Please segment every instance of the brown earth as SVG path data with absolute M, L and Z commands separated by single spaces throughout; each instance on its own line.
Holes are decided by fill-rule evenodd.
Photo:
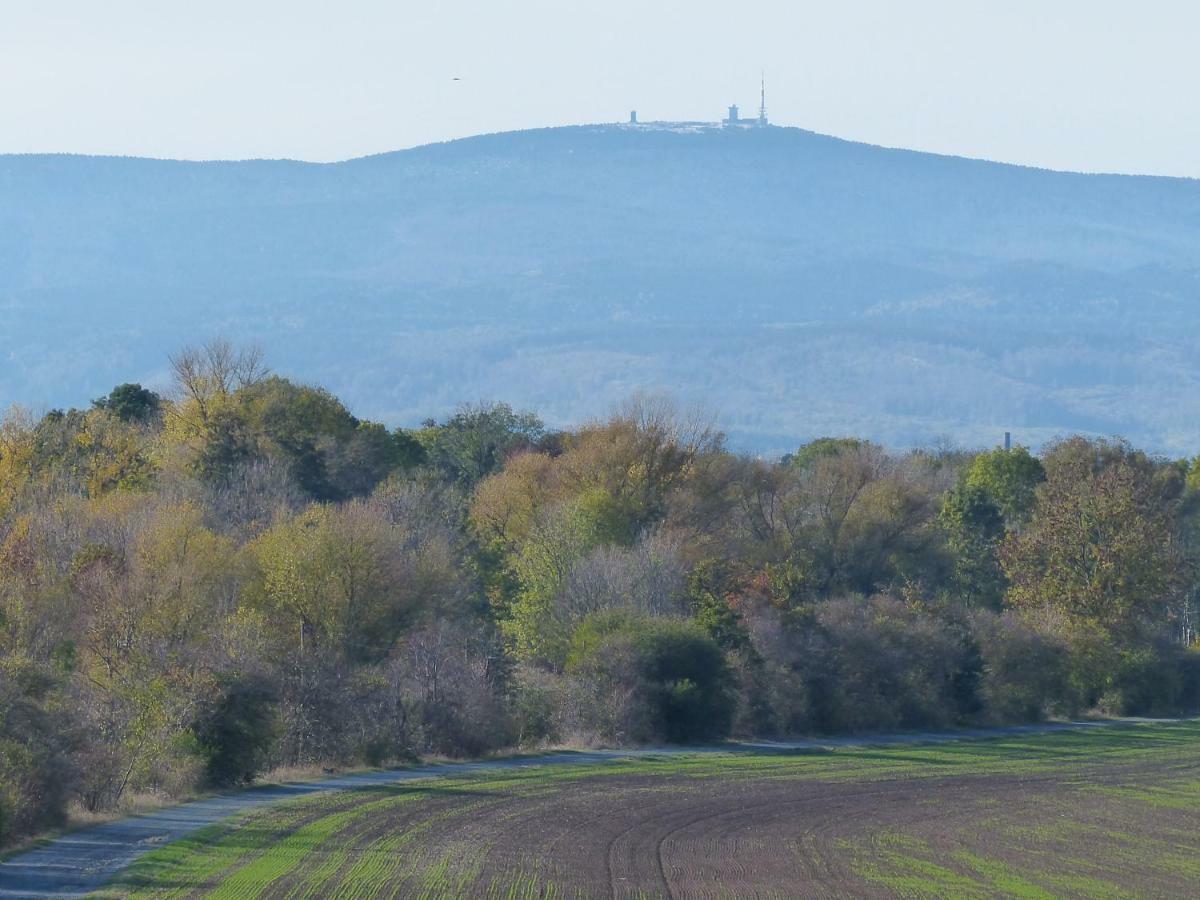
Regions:
M 336 885 L 357 896 L 363 888 L 340 882 L 364 854 L 385 854 L 392 873 L 371 895 L 570 896 L 597 897 L 795 897 L 896 896 L 906 872 L 931 888 L 959 885 L 963 893 L 1004 896 L 1022 883 L 1060 895 L 1086 895 L 1099 884 L 1141 896 L 1194 896 L 1193 871 L 1162 861 L 1199 848 L 1200 809 L 1187 805 L 1169 809 L 1129 799 L 1110 789 L 1197 777 L 1196 767 L 1175 765 L 1150 771 L 1110 769 L 1083 778 L 990 776 L 842 783 L 760 778 L 730 780 L 682 777 L 619 777 L 565 781 L 541 790 L 463 794 L 433 790 L 418 803 L 401 804 L 354 824 L 328 844 L 345 856 L 319 888 L 318 895 L 334 894 Z M 264 897 L 295 897 L 326 858 L 319 847 L 288 877 L 270 885 Z M 387 839 L 408 834 L 403 850 L 387 848 Z M 432 884 L 428 874 L 435 861 L 440 875 Z

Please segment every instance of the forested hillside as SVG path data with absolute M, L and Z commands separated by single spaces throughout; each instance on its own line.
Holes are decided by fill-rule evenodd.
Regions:
M 474 405 L 408 430 L 359 419 L 333 394 L 269 373 L 258 353 L 219 341 L 172 356 L 167 393 L 124 382 L 87 407 L 34 415 L 14 406 L 0 425 L 0 844 L 61 822 L 72 805 L 91 811 L 119 809 L 134 795 L 180 796 L 205 787 L 241 784 L 276 766 L 382 764 L 425 754 L 474 755 L 501 748 L 563 742 L 630 743 L 1013 722 L 1091 711 L 1155 714 L 1195 708 L 1200 700 L 1200 659 L 1195 650 L 1200 464 L 1148 455 L 1122 442 L 1067 437 L 1034 456 L 1025 449 L 890 453 L 868 440 L 823 437 L 771 462 L 731 452 L 711 422 L 654 398 L 631 399 L 578 428 L 559 431 L 503 404 Z
M 492 135 L 329 165 L 268 161 L 198 163 L 61 156 L 0 156 L 0 396 L 44 408 L 82 404 L 122 379 L 166 387 L 162 350 L 203 336 L 234 333 L 263 340 L 287 371 L 328 387 L 365 415 L 395 426 L 450 413 L 463 398 L 509 401 L 563 427 L 601 414 L 636 387 L 704 400 L 721 418 L 735 447 L 778 453 L 819 434 L 857 434 L 896 448 L 926 444 L 945 435 L 966 444 L 989 443 L 1009 429 L 1033 447 L 1063 433 L 1122 434 L 1155 451 L 1184 453 L 1200 445 L 1200 371 L 1195 350 L 1200 263 L 1200 184 L 1181 179 L 1073 175 L 865 146 L 788 128 L 742 130 L 598 126 Z

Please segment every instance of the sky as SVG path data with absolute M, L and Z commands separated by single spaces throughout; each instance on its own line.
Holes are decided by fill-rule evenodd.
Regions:
M 0 152 L 64 152 L 196 159 L 293 158 L 327 162 L 492 131 L 625 120 L 632 108 L 646 119 L 719 119 L 729 103 L 757 107 L 760 71 L 765 71 L 771 121 L 866 142 L 1056 168 L 1200 177 L 1200 121 L 1194 95 L 1200 80 L 1200 4 L 1190 0 L 744 0 L 603 0 L 421 0 L 0 0 Z

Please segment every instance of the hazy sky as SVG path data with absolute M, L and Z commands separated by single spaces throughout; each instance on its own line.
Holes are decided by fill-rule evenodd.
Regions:
M 1190 0 L 690 0 L 686 2 L 541 0 L 326 0 L 0 0 L 0 152 L 59 151 L 192 158 L 290 157 L 314 160 L 340 159 L 477 133 L 561 124 L 623 120 L 634 107 L 642 118 L 717 119 L 730 102 L 756 107 L 759 71 L 765 68 L 771 120 L 869 142 L 1063 168 L 1200 176 L 1200 110 L 1195 98 L 1200 79 L 1200 4 Z

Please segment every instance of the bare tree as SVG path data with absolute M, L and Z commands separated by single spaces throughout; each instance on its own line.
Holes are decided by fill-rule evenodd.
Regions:
M 213 402 L 225 397 L 239 389 L 261 382 L 269 375 L 261 346 L 254 344 L 238 347 L 225 338 L 216 338 L 199 347 L 186 347 L 169 357 L 178 395 L 194 402 L 201 423 L 207 423 Z
M 627 608 L 654 615 L 668 615 L 682 613 L 680 601 L 685 588 L 686 570 L 677 541 L 672 537 L 658 531 L 644 536 L 631 548 L 604 544 L 572 565 L 555 600 L 555 614 L 571 628 L 588 615 L 604 609 Z

